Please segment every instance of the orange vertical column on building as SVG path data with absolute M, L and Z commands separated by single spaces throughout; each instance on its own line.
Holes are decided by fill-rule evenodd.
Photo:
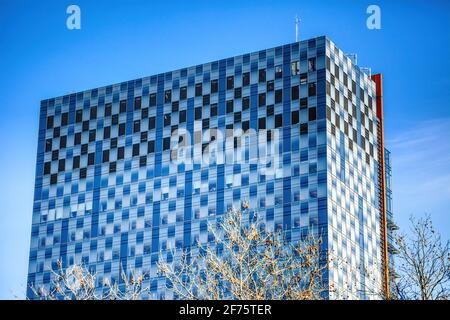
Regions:
M 386 299 L 390 298 L 388 254 L 387 218 L 386 207 L 386 185 L 385 176 L 384 133 L 383 101 L 383 87 L 382 83 L 383 79 L 382 74 L 376 74 L 371 77 L 376 85 L 376 112 L 378 120 L 378 140 L 379 144 L 378 148 L 379 162 L 379 170 L 378 174 L 379 180 L 380 195 L 381 227 L 382 245 L 384 282 L 384 292 Z

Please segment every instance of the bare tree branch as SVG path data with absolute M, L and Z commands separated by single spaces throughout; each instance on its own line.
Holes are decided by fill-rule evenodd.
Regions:
M 30 286 L 35 298 L 43 300 L 139 300 L 145 292 L 149 292 L 149 289 L 143 287 L 144 275 L 132 275 L 130 280 L 123 271 L 121 277 L 124 289 L 120 289 L 117 283 L 112 283 L 106 278 L 103 282 L 103 288 L 99 289 L 96 283 L 96 274 L 91 272 L 84 265 L 72 265 L 64 269 L 61 261 L 58 261 L 58 270 L 52 270 L 52 274 L 53 278 L 51 282 L 50 287 L 47 291 L 44 287 L 37 288 Z
M 396 298 L 408 300 L 410 299 L 431 300 L 449 299 L 450 295 L 450 268 L 449 241 L 443 242 L 440 235 L 434 228 L 432 224 L 431 218 L 428 214 L 425 218 L 416 219 L 412 217 L 410 219 L 411 226 L 409 235 L 402 234 L 396 237 L 395 242 L 399 252 L 396 265 L 396 272 L 400 277 L 394 282 L 393 289 Z
M 258 300 L 263 299 L 299 299 L 303 300 L 316 299 L 322 299 L 329 288 L 322 278 L 323 271 L 327 268 L 327 256 L 321 252 L 320 247 L 322 240 L 311 234 L 299 241 L 291 243 L 287 243 L 280 232 L 270 232 L 262 226 L 253 211 L 251 215 L 244 203 L 243 210 L 232 209 L 214 226 L 209 225 L 209 231 L 213 237 L 214 242 L 205 244 L 199 244 L 194 252 L 183 251 L 173 253 L 180 258 L 167 263 L 161 257 L 159 263 L 159 270 L 170 282 L 169 288 L 173 290 L 176 298 L 185 299 L 238 299 Z M 251 216 L 255 216 L 254 220 L 250 221 Z

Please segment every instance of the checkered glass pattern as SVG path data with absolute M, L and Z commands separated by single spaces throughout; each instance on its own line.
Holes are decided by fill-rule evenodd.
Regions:
M 42 101 L 41 106 L 28 283 L 37 286 L 49 286 L 52 276 L 50 271 L 60 258 L 65 266 L 83 262 L 98 275 L 99 291 L 104 278 L 121 283 L 120 273 L 144 272 L 152 293 L 144 298 L 169 299 L 173 297 L 164 278 L 158 275 L 157 262 L 159 258 L 171 259 L 168 248 L 186 249 L 212 240 L 206 226 L 232 207 L 239 207 L 242 200 L 247 200 L 263 219 L 268 229 L 285 231 L 287 241 L 295 241 L 310 231 L 323 236 L 322 248 L 350 260 L 351 265 L 341 270 L 331 264 L 325 280 L 342 287 L 350 280 L 354 297 L 360 297 L 361 286 L 379 286 L 365 271 L 353 272 L 352 267 L 362 264 L 372 266 L 381 261 L 379 239 L 380 229 L 375 190 L 377 158 L 374 83 L 325 36 L 313 39 L 144 78 Z M 176 163 L 170 159 L 176 141 L 171 134 L 180 129 L 188 131 L 195 152 L 211 141 L 211 129 L 260 130 L 277 129 L 282 139 L 278 149 L 281 163 L 274 175 L 266 175 L 262 164 L 243 161 L 231 163 Z M 264 144 L 271 145 L 271 136 L 267 135 Z M 378 269 L 370 275 L 380 276 Z M 30 289 L 27 297 L 34 298 Z

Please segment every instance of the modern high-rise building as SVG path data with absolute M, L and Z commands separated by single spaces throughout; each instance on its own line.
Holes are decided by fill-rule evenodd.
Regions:
M 170 248 L 183 249 L 212 240 L 206 225 L 233 207 L 239 207 L 245 199 L 271 230 L 283 230 L 288 241 L 295 241 L 310 231 L 321 235 L 323 251 L 340 258 L 329 263 L 324 281 L 337 290 L 330 290 L 329 298 L 372 298 L 380 294 L 389 295 L 389 224 L 391 220 L 390 161 L 383 142 L 382 76 L 369 74 L 325 36 L 126 82 L 45 100 L 41 104 L 28 282 L 36 287 L 49 286 L 59 259 L 65 267 L 82 262 L 98 274 L 99 291 L 104 278 L 120 282 L 120 273 L 146 272 L 146 283 L 152 291 L 148 298 L 171 299 L 173 294 L 165 287 L 165 279 L 158 274 L 157 262 Z M 27 297 L 34 298 L 30 289 Z

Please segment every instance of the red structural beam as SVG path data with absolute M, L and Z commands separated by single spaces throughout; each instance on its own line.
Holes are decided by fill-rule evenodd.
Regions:
M 386 299 L 390 299 L 389 273 L 388 254 L 387 220 L 386 205 L 386 188 L 385 175 L 384 132 L 383 102 L 383 78 L 381 73 L 379 74 L 375 74 L 371 76 L 376 85 L 376 112 L 380 128 L 379 143 L 380 149 L 379 170 L 381 197 L 381 216 L 383 249 L 384 269 L 383 271 L 384 275 L 384 292 Z

